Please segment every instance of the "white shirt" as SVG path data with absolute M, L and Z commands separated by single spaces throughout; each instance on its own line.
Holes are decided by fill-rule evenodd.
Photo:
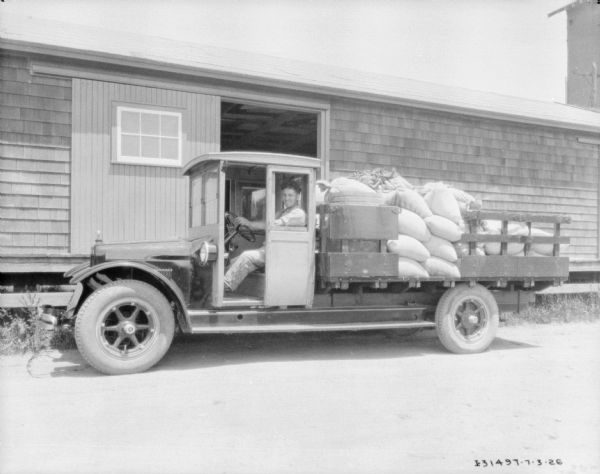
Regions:
M 275 217 L 274 225 L 281 226 L 306 226 L 306 213 L 299 206 L 294 206 L 278 212 Z

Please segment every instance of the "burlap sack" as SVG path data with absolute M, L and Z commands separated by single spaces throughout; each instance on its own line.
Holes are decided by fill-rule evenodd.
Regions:
M 425 269 L 431 277 L 437 276 L 438 277 L 445 277 L 449 278 L 456 279 L 460 278 L 460 271 L 456 265 L 443 259 L 436 257 L 430 257 L 423 265 Z
M 411 236 L 420 241 L 425 242 L 431 238 L 431 234 L 424 220 L 417 214 L 409 210 L 402 209 L 398 216 L 398 233 Z
M 531 245 L 531 251 L 537 254 L 547 256 L 553 256 L 553 244 L 535 243 Z M 535 237 L 536 236 L 550 237 L 554 235 L 538 228 L 531 227 L 531 236 Z
M 397 191 L 396 199 L 399 207 L 409 210 L 424 218 L 433 215 L 423 197 L 417 192 L 413 190 L 407 189 Z
M 458 225 L 462 223 L 462 218 L 459 206 L 452 192 L 448 188 L 438 187 L 428 192 L 424 199 L 432 213 L 446 218 Z
M 461 239 L 462 231 L 458 225 L 445 217 L 438 215 L 434 215 L 424 219 L 430 232 L 434 235 L 451 242 L 455 242 Z
M 432 256 L 438 257 L 450 262 L 456 262 L 458 258 L 456 251 L 453 245 L 448 241 L 440 238 L 436 236 L 432 236 L 430 240 L 423 243 Z
M 397 254 L 402 257 L 405 257 L 419 262 L 423 262 L 430 257 L 430 253 L 423 244 L 413 237 L 406 235 L 398 235 L 397 239 L 387 241 L 387 247 L 389 252 Z
M 348 204 L 359 204 L 376 205 L 381 204 L 381 196 L 367 185 L 356 180 L 343 177 L 339 177 L 328 183 L 324 181 L 318 181 L 317 184 L 322 190 L 326 191 L 325 197 L 325 201 L 329 203 Z
M 485 230 L 482 234 L 501 235 L 501 221 L 489 221 L 482 221 L 482 224 Z M 524 236 L 528 235 L 528 230 L 527 226 L 521 223 L 511 223 L 508 224 L 507 229 L 508 235 Z M 488 242 L 484 244 L 484 248 L 486 255 L 500 255 L 501 251 L 501 242 Z M 512 242 L 507 244 L 507 255 L 516 255 L 523 251 L 525 244 Z
M 402 278 L 427 278 L 429 275 L 422 265 L 416 261 L 405 257 L 400 257 L 398 263 L 398 276 Z

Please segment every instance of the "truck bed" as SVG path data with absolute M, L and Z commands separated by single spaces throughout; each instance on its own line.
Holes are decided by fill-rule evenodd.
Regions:
M 443 282 L 447 287 L 459 282 L 491 282 L 503 287 L 509 283 L 519 283 L 525 287 L 532 287 L 537 283 L 560 284 L 569 277 L 569 258 L 560 256 L 560 244 L 569 243 L 569 238 L 560 236 L 561 224 L 570 223 L 570 217 L 557 215 L 538 215 L 503 212 L 473 211 L 464 216 L 467 230 L 460 241 L 469 248 L 469 255 L 460 257 L 456 264 L 460 272 L 460 278 L 439 277 L 415 278 L 398 277 L 396 269 L 398 258 L 386 250 L 386 240 L 396 238 L 397 232 L 393 220 L 401 210 L 392 206 L 335 205 L 320 205 L 319 210 L 322 225 L 319 238 L 320 248 L 317 273 L 321 285 L 344 289 L 351 283 L 364 283 L 376 288 L 396 282 L 408 282 L 409 286 L 419 286 L 425 282 Z M 534 223 L 553 224 L 554 236 L 520 236 L 508 234 L 508 222 L 522 222 L 530 229 Z M 497 235 L 478 233 L 481 220 L 501 220 L 501 233 Z M 476 255 L 476 245 L 487 242 L 500 242 L 500 255 Z M 553 256 L 529 256 L 531 245 L 536 243 L 553 245 Z M 525 256 L 512 256 L 507 253 L 508 243 L 523 243 Z

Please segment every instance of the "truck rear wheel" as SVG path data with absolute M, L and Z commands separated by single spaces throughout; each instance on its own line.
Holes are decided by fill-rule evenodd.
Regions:
M 495 337 L 499 323 L 499 311 L 494 296 L 487 289 L 480 285 L 472 287 L 462 284 L 446 291 L 439 300 L 436 310 L 435 319 L 438 337 L 445 348 L 454 353 L 478 353 L 487 349 Z
M 155 288 L 144 282 L 132 280 L 119 280 L 102 287 L 92 293 L 82 306 L 77 316 L 75 326 L 75 337 L 78 348 L 83 357 L 95 368 L 101 372 L 111 375 L 132 373 L 144 371 L 156 364 L 164 355 L 172 342 L 175 326 L 173 311 L 167 299 Z

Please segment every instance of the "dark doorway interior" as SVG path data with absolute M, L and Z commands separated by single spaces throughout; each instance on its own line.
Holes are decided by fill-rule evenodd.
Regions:
M 313 113 L 296 111 L 259 105 L 254 105 L 222 101 L 221 106 L 221 151 L 257 151 L 294 154 L 317 157 L 317 133 L 318 113 Z

